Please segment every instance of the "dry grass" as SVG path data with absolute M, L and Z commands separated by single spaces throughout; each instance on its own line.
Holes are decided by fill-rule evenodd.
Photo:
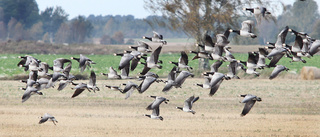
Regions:
M 315 80 L 311 81 L 280 79 L 273 80 L 263 79 L 256 79 L 234 80 L 224 81 L 214 97 L 208 97 L 209 90 L 192 85 L 196 83 L 202 83 L 203 79 L 187 79 L 180 89 L 173 89 L 167 93 L 159 92 L 165 85 L 162 83 L 155 83 L 144 94 L 139 94 L 135 91 L 128 100 L 124 100 L 125 95 L 105 88 L 103 85 L 117 85 L 128 82 L 125 80 L 110 80 L 98 81 L 98 85 L 101 90 L 95 93 L 85 91 L 77 97 L 72 99 L 70 98 L 73 92 L 69 87 L 61 92 L 54 89 L 43 90 L 44 96 L 33 95 L 26 103 L 21 103 L 21 98 L 23 91 L 17 89 L 25 85 L 15 81 L 1 81 L 0 98 L 0 136 L 140 136 L 255 136 L 315 136 L 320 135 L 320 81 Z M 164 121 L 149 119 L 142 114 L 151 114 L 145 108 L 153 99 L 146 96 L 153 95 L 163 96 L 171 100 L 168 104 L 162 104 L 160 108 L 160 114 L 164 117 Z M 244 105 L 239 103 L 240 99 L 237 95 L 247 93 L 254 94 L 262 98 L 262 102 L 256 103 L 250 113 L 244 117 L 239 117 Z M 200 96 L 199 101 L 195 103 L 193 108 L 197 113 L 194 115 L 175 109 L 175 107 L 183 105 L 183 100 L 192 95 Z M 38 124 L 39 119 L 45 112 L 54 115 L 59 122 L 56 126 L 49 122 L 42 124 Z M 131 81 L 138 83 L 135 79 Z

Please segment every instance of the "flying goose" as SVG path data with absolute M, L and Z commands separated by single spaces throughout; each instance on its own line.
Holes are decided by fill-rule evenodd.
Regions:
M 125 85 L 124 90 L 123 88 L 122 93 L 126 93 L 126 95 L 125 99 L 128 99 L 136 88 L 138 87 L 138 85 L 130 81 L 129 80 L 126 84 L 122 84 Z
M 163 36 L 160 34 L 154 31 L 153 32 L 153 36 L 151 37 L 143 36 L 142 38 L 144 39 L 148 39 L 150 41 L 164 44 L 168 44 L 167 43 L 164 39 L 163 41 Z
M 244 97 L 244 99 L 239 103 L 245 103 L 245 105 L 241 114 L 242 117 L 246 115 L 251 109 L 254 105 L 257 100 L 259 102 L 263 100 L 261 98 L 254 95 L 248 94 L 244 94 L 246 95 L 240 95 L 240 97 Z
M 204 76 L 205 82 L 202 84 L 198 84 L 200 83 L 194 84 L 201 87 L 205 89 L 210 89 L 211 88 L 210 83 L 211 78 L 208 76 Z
M 107 73 L 100 73 L 103 75 L 108 77 L 108 79 L 120 79 L 121 78 L 120 75 L 117 74 L 116 69 L 115 71 L 113 67 L 109 67 L 109 73 L 105 74 Z
M 241 36 L 255 38 L 258 36 L 256 35 L 253 33 L 252 33 L 254 22 L 251 20 L 245 20 L 247 21 L 243 21 L 241 25 L 242 25 L 242 28 L 239 30 L 233 30 L 231 29 L 228 31 L 233 32 Z
M 207 52 L 201 51 L 200 52 L 194 51 L 190 51 L 190 53 L 197 54 L 191 59 L 194 60 L 200 58 L 204 58 L 211 59 L 212 61 L 212 59 L 211 55 Z
M 277 37 L 277 40 L 274 46 L 277 48 L 281 48 L 284 47 L 287 34 L 289 30 L 289 28 L 287 25 L 285 28 L 281 30 Z
M 194 77 L 194 74 L 191 73 L 187 71 L 181 71 L 178 75 L 175 80 L 175 85 L 173 85 L 177 88 L 181 88 L 181 86 L 189 76 Z
M 153 52 L 152 51 L 151 45 L 150 47 L 149 44 L 145 43 L 147 42 L 141 41 L 136 42 L 138 43 L 138 46 L 129 46 L 129 48 L 133 49 L 140 52 L 145 52 L 145 53 L 149 52 Z
M 143 116 L 146 116 L 152 119 L 158 119 L 162 121 L 163 121 L 163 117 L 161 116 L 160 115 L 160 111 L 159 106 L 153 109 L 151 110 L 153 110 L 151 115 L 146 114 Z
M 79 62 L 79 67 L 81 72 L 83 72 L 86 68 L 86 66 L 91 67 L 91 64 L 96 64 L 96 63 L 92 61 L 92 60 L 85 56 L 81 54 L 80 53 L 80 58 L 71 57 L 71 59 L 73 59 Z
M 59 122 L 55 119 L 55 117 L 47 113 L 45 113 L 41 118 L 39 122 L 39 124 L 41 124 L 49 120 L 50 121 L 52 121 L 54 125 L 57 125 L 55 124 Z
M 257 63 L 256 68 L 260 69 L 264 69 L 262 68 L 266 67 L 265 59 L 268 54 L 267 48 L 266 47 L 264 48 L 259 48 L 258 55 L 259 53 L 259 57 Z
M 98 86 L 97 88 L 96 81 L 96 75 L 94 71 L 92 70 L 90 74 L 89 81 L 88 85 L 87 83 L 87 88 L 93 90 L 95 93 L 96 89 L 98 92 L 100 90 Z
M 308 52 L 310 56 L 312 56 L 318 52 L 319 50 L 320 44 L 320 40 L 316 40 L 311 44 L 310 48 L 309 52 Z
M 265 7 L 259 6 L 261 7 L 249 8 L 243 8 L 243 10 L 249 11 L 254 14 L 255 18 L 256 19 L 258 24 L 260 24 L 261 20 L 261 18 L 264 18 L 266 14 L 271 14 Z
M 228 46 L 224 46 L 223 49 L 225 53 L 224 60 L 230 62 L 236 61 L 236 59 L 235 58 L 229 50 L 230 49 L 232 48 Z
M 223 34 L 217 34 L 216 36 L 217 42 L 216 40 L 215 46 L 222 46 L 223 47 L 229 44 L 231 42 L 229 41 L 228 40 L 228 35 L 230 34 L 226 34 L 231 32 L 228 30 L 226 31 L 228 32 Z
M 147 54 L 144 54 L 138 51 L 123 51 L 126 53 L 131 53 L 129 54 L 133 55 L 133 57 L 131 61 L 131 66 L 130 70 L 133 71 L 134 71 L 134 70 L 137 66 L 142 56 L 145 56 Z
M 218 72 L 218 68 L 222 65 L 223 61 L 217 60 L 217 61 L 213 63 L 210 67 L 210 72 Z
M 30 70 L 32 71 L 36 71 L 38 69 L 39 65 L 39 64 L 41 61 L 29 55 L 24 55 L 26 56 L 18 56 L 18 58 L 22 58 L 21 59 L 17 65 L 19 67 L 24 67 L 24 71 Z
M 137 89 L 139 92 L 140 93 L 142 93 L 146 91 L 150 86 L 152 84 L 156 81 L 157 81 L 158 75 L 142 75 L 144 76 L 140 76 L 138 77 L 143 79 L 143 80 L 140 84 Z
M 215 94 L 223 80 L 225 79 L 228 80 L 231 78 L 221 73 L 217 72 L 206 72 L 204 73 L 203 74 L 203 75 L 208 76 L 211 78 L 210 83 L 209 81 L 210 91 L 209 96 L 213 96 Z
M 50 67 L 46 62 L 42 62 L 39 64 L 38 71 L 38 76 L 43 77 L 48 76 L 48 73 L 49 69 L 53 70 L 53 67 Z
M 151 104 L 147 106 L 146 110 L 152 110 L 158 107 L 159 107 L 159 105 L 163 102 L 167 104 L 169 101 L 169 100 L 164 97 L 158 96 L 148 96 L 148 97 L 154 98 L 154 100 Z
M 162 90 L 164 92 L 165 92 L 169 91 L 172 87 L 176 85 L 175 78 L 176 80 L 176 72 L 174 72 L 178 70 L 177 69 L 176 67 L 173 67 L 171 71 L 169 73 L 167 79 L 167 81 L 165 81 L 166 85 L 165 86 Z
M 56 72 L 63 72 L 64 70 L 64 64 L 68 62 L 72 63 L 71 62 L 71 60 L 62 58 L 58 58 L 54 60 L 53 63 L 54 63 L 53 67 L 53 71 Z
M 257 54 L 258 53 L 252 52 L 248 52 L 248 58 L 247 62 L 240 61 L 246 66 L 247 66 L 247 69 L 245 69 L 247 74 L 255 74 L 257 76 L 261 75 L 260 74 L 260 73 L 256 71 L 257 65 L 257 64 L 259 57 Z
M 271 80 L 278 76 L 279 73 L 283 71 L 287 71 L 290 70 L 286 67 L 282 65 L 276 65 L 276 66 L 273 70 L 269 78 Z
M 115 56 L 122 56 L 120 61 L 118 69 L 120 70 L 124 68 L 125 66 L 129 65 L 130 67 L 130 62 L 134 57 L 132 54 L 128 53 L 114 53 Z
M 228 74 L 227 72 L 226 76 L 232 78 L 240 79 L 237 75 L 238 70 L 239 66 L 241 68 L 243 68 L 243 65 L 240 63 L 241 62 L 236 60 L 231 62 L 229 63 L 231 64 L 227 65 L 228 69 Z
M 169 61 L 171 62 L 168 62 L 177 66 L 177 67 L 183 69 L 187 69 L 189 71 L 193 69 L 192 67 L 188 66 L 188 55 L 183 51 L 181 51 L 181 55 L 178 62 Z
M 205 51 L 209 52 L 213 52 L 214 50 L 215 44 L 212 40 L 211 36 L 207 34 L 205 34 L 204 37 L 205 42 L 204 49 Z M 197 44 L 196 46 L 202 46 L 198 44 Z
M 71 89 L 75 89 L 75 91 L 72 96 L 71 98 L 73 98 L 79 95 L 80 94 L 86 89 L 90 92 L 92 91 L 88 88 L 88 87 L 86 83 L 79 83 L 77 84 L 72 82 L 71 83 L 76 86 Z
M 30 86 L 25 87 L 27 88 L 20 88 L 24 90 L 25 90 L 25 91 L 22 97 L 22 103 L 23 103 L 28 100 L 31 96 L 32 95 L 36 94 L 41 95 L 43 95 L 43 93 L 38 91 L 38 89 L 34 87 Z
M 224 47 L 222 46 L 216 46 L 215 45 L 214 50 L 211 54 L 210 53 L 211 59 L 216 60 L 226 60 L 222 55 L 224 51 Z
M 197 113 L 193 110 L 192 111 L 192 106 L 194 102 L 196 102 L 199 98 L 200 97 L 196 97 L 192 96 L 190 97 L 184 101 L 184 106 L 182 107 L 176 107 L 176 108 L 181 110 L 185 112 L 189 112 L 193 114 Z
M 104 86 L 112 90 L 117 91 L 121 91 L 119 92 L 123 93 L 122 88 L 121 90 L 120 86 L 112 86 L 106 85 Z
M 146 63 L 139 62 L 143 64 L 144 64 L 144 68 L 142 72 L 141 71 L 141 75 L 143 75 L 147 73 L 151 68 L 157 68 L 161 69 L 162 67 L 162 66 L 158 64 L 159 59 L 159 55 L 161 51 L 162 47 L 162 45 L 160 45 L 156 50 L 152 52 L 152 54 L 148 57 L 146 59 Z

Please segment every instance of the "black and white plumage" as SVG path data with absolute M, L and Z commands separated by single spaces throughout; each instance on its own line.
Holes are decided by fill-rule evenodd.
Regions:
M 146 110 L 152 110 L 158 107 L 159 107 L 159 105 L 163 102 L 165 102 L 167 104 L 169 101 L 167 98 L 159 96 L 148 96 L 148 97 L 154 98 L 154 100 L 151 104 L 147 106 Z
M 143 75 L 147 73 L 151 68 L 157 68 L 161 69 L 162 67 L 162 66 L 158 64 L 159 59 L 159 55 L 161 51 L 162 47 L 162 45 L 160 45 L 156 50 L 152 52 L 152 53 L 149 57 L 145 58 L 142 57 L 142 58 L 147 60 L 145 60 L 146 62 L 144 63 L 140 62 L 145 65 L 144 66 L 143 71 L 139 74 Z
M 153 31 L 153 36 L 151 37 L 144 36 L 141 38 L 146 39 L 148 39 L 150 41 L 164 44 L 168 44 L 167 43 L 164 39 L 163 41 L 163 35 L 160 34 L 155 31 Z
M 55 117 L 47 113 L 45 113 L 41 118 L 39 122 L 39 124 L 41 124 L 49 120 L 50 121 L 52 121 L 54 125 L 57 125 L 55 124 L 59 122 L 55 119 Z
M 220 85 L 224 79 L 228 80 L 231 78 L 229 77 L 224 74 L 217 72 L 206 72 L 204 73 L 203 74 L 203 75 L 211 77 L 210 78 L 210 80 L 209 84 L 210 88 L 209 96 L 213 96 L 216 92 L 219 89 Z
M 120 62 L 119 61 L 119 65 L 118 69 L 120 70 L 127 66 L 130 66 L 130 62 L 134 57 L 132 54 L 128 53 L 114 53 L 115 56 L 122 56 Z
M 146 75 L 140 76 L 138 77 L 143 79 L 143 80 L 140 84 L 137 89 L 139 92 L 140 93 L 142 93 L 146 91 L 150 86 L 152 84 L 157 81 L 157 79 L 159 76 L 155 74 L 151 74 L 153 75 Z
M 89 67 L 91 67 L 91 64 L 96 64 L 96 63 L 92 61 L 92 60 L 85 56 L 81 54 L 80 53 L 80 58 L 71 57 L 71 59 L 73 59 L 79 62 L 79 67 L 81 72 L 82 72 L 86 69 L 87 65 Z
M 22 103 L 23 103 L 28 100 L 31 96 L 32 95 L 36 94 L 41 95 L 43 95 L 43 93 L 38 91 L 38 89 L 34 87 L 30 86 L 25 87 L 27 88 L 22 88 L 24 91 L 25 89 L 25 91 L 22 97 Z
M 181 110 L 185 112 L 189 112 L 193 114 L 197 113 L 193 110 L 192 109 L 193 103 L 194 103 L 200 98 L 198 97 L 192 96 L 190 97 L 184 101 L 184 106 L 182 107 L 176 107 L 176 108 Z
M 243 21 L 241 25 L 242 25 L 242 28 L 239 30 L 235 30 L 231 29 L 228 31 L 233 32 L 241 36 L 255 38 L 257 37 L 257 35 L 253 33 L 253 28 L 254 22 L 251 20 L 245 20 L 247 21 Z
M 96 75 L 94 71 L 91 71 L 89 79 L 89 83 L 87 85 L 88 89 L 93 90 L 95 93 L 96 89 L 98 92 L 100 90 L 98 86 L 97 88 L 96 81 Z
M 256 19 L 258 24 L 260 24 L 261 20 L 261 19 L 265 17 L 265 15 L 267 15 L 271 14 L 265 7 L 259 6 L 261 7 L 249 8 L 244 8 L 243 10 L 249 11 L 254 14 L 255 18 Z
M 166 85 L 165 86 L 162 90 L 164 92 L 165 92 L 169 91 L 172 87 L 176 85 L 175 78 L 176 80 L 176 74 L 177 68 L 175 67 L 173 67 L 169 73 L 167 79 L 167 81 L 165 81 Z
M 194 77 L 194 74 L 188 71 L 181 71 L 178 75 L 175 80 L 175 85 L 173 85 L 177 88 L 181 88 L 182 85 L 189 76 Z
M 188 58 L 188 55 L 183 51 L 181 51 L 181 55 L 178 61 L 179 62 L 175 62 L 171 61 L 169 63 L 176 65 L 178 67 L 178 71 L 180 69 L 187 69 L 189 71 L 193 69 L 192 67 L 188 66 L 188 60 L 189 62 Z
M 73 86 L 74 85 L 76 86 L 71 89 L 75 89 L 75 90 L 71 98 L 73 98 L 79 95 L 80 94 L 86 89 L 90 92 L 92 91 L 88 88 L 88 87 L 86 83 L 80 83 L 76 84 L 72 82 Z
M 213 63 L 210 67 L 210 72 L 218 72 L 219 67 L 223 64 L 223 61 L 217 60 L 217 61 Z
M 276 65 L 276 67 L 275 67 L 270 75 L 269 79 L 271 79 L 269 80 L 273 79 L 278 76 L 279 73 L 283 71 L 287 71 L 290 70 L 286 67 L 282 65 Z
M 241 114 L 241 116 L 245 116 L 252 108 L 256 102 L 257 101 L 259 102 L 263 100 L 261 98 L 254 95 L 248 94 L 244 94 L 246 95 L 240 95 L 240 97 L 244 97 L 244 99 L 239 103 L 245 103 L 245 105 Z
M 63 72 L 64 70 L 64 64 L 68 62 L 71 63 L 71 60 L 62 58 L 58 58 L 54 60 L 53 63 L 54 63 L 53 67 L 53 71 L 56 72 Z
M 143 41 L 138 41 L 137 44 L 138 42 L 138 46 L 129 46 L 129 48 L 133 49 L 140 52 L 146 52 L 144 53 L 152 52 L 152 50 L 151 46 L 148 46 L 150 45 Z
M 162 121 L 163 121 L 163 117 L 161 116 L 160 115 L 160 111 L 159 106 L 153 109 L 151 110 L 153 110 L 151 115 L 146 114 L 143 116 L 146 116 L 152 119 L 158 119 Z
M 126 95 L 125 99 L 128 99 L 136 88 L 138 87 L 138 85 L 130 81 L 129 80 L 126 84 L 122 84 L 125 85 L 124 90 L 123 88 L 122 93 L 126 93 Z
M 118 74 L 116 70 L 115 71 L 113 67 L 109 67 L 109 73 L 100 73 L 103 75 L 108 77 L 108 79 L 121 79 L 121 76 L 119 75 Z

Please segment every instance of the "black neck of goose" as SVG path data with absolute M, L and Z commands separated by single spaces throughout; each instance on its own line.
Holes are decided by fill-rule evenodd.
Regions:
M 198 86 L 203 87 L 203 84 L 195 84 Z
M 133 47 L 131 46 L 132 49 L 137 50 L 139 48 L 137 47 Z
M 237 33 L 239 36 L 240 34 L 240 30 L 232 30 L 232 32 Z
M 247 8 L 245 9 L 251 12 L 254 13 L 254 9 L 250 8 Z
M 76 58 L 74 57 L 71 59 L 73 59 L 79 62 L 80 58 Z
M 150 119 L 151 117 L 151 115 L 144 114 L 146 115 L 145 116 L 149 117 Z
M 150 37 L 144 37 L 144 39 L 148 39 L 148 40 L 152 41 L 152 38 Z
M 171 64 L 173 64 L 177 66 L 178 66 L 178 62 L 171 62 Z
M 177 109 L 183 110 L 183 108 L 181 107 L 177 107 Z

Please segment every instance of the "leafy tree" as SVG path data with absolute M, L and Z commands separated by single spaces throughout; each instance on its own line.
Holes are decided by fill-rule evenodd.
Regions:
M 30 28 L 33 24 L 37 23 L 39 19 L 39 11 L 38 6 L 35 0 L 0 0 L 0 6 L 3 10 L 3 20 L 6 24 L 12 19 L 10 18 L 14 18 L 19 22 L 26 28 Z

